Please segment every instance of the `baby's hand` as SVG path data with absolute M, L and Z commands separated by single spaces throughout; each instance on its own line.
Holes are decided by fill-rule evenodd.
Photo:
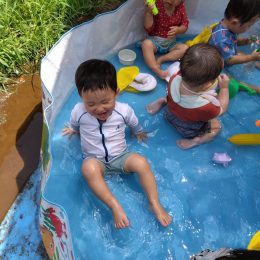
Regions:
M 222 89 L 227 89 L 229 84 L 229 80 L 230 80 L 228 76 L 225 74 L 221 74 L 218 78 L 218 84 L 221 90 Z
M 175 38 L 179 31 L 179 28 L 177 26 L 173 26 L 171 27 L 170 28 L 170 29 L 167 35 L 168 38 Z
M 144 0 L 144 3 L 146 7 L 146 12 L 152 14 L 152 11 L 155 5 L 156 4 L 149 4 L 148 5 L 147 0 Z
M 251 53 L 252 59 L 252 61 L 256 61 L 260 60 L 260 52 L 259 52 L 256 50 Z
M 136 136 L 139 143 L 144 142 L 146 143 L 148 136 L 147 137 L 147 132 L 142 132 L 144 131 L 136 133 Z
M 68 135 L 69 137 L 76 133 L 71 127 L 67 126 L 66 125 L 64 129 L 63 127 L 62 134 L 63 136 Z

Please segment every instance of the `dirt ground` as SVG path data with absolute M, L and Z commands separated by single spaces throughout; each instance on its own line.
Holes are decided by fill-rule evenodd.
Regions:
M 37 167 L 39 162 L 42 126 L 41 88 L 39 76 L 38 74 L 21 76 L 18 84 L 10 87 L 11 93 L 0 92 L 0 223 L 3 219 L 3 218 L 18 194 L 22 189 L 30 175 Z

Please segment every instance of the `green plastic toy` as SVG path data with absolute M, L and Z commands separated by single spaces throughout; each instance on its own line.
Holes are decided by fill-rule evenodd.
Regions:
M 229 97 L 230 99 L 234 97 L 238 92 L 240 89 L 243 90 L 247 91 L 249 95 L 255 95 L 256 93 L 256 91 L 252 89 L 240 82 L 232 78 L 231 80 L 230 78 L 229 85 Z
M 147 4 L 150 6 L 154 6 L 153 7 L 152 11 L 153 15 L 157 15 L 159 11 L 158 10 L 158 9 L 155 4 L 156 0 L 147 0 Z
M 260 48 L 259 49 L 258 47 L 257 52 L 260 52 Z

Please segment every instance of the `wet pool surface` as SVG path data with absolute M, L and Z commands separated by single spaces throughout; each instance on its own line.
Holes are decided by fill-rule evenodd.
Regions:
M 236 146 L 229 143 L 226 139 L 236 133 L 260 133 L 259 128 L 255 128 L 255 120 L 260 118 L 260 96 L 250 96 L 246 93 L 240 93 L 230 101 L 228 112 L 221 119 L 223 126 L 221 134 L 212 142 L 188 151 L 180 151 L 174 143 L 180 136 L 164 120 L 161 112 L 154 116 L 147 115 L 144 106 L 165 93 L 165 83 L 159 79 L 157 88 L 149 93 L 122 93 L 118 101 L 130 103 L 146 130 L 150 132 L 147 144 L 140 144 L 127 132 L 129 149 L 139 152 L 148 158 L 155 175 L 162 204 L 173 215 L 173 222 L 167 229 L 161 228 L 147 208 L 147 202 L 135 176 L 106 176 L 107 183 L 124 208 L 130 220 L 130 228 L 118 231 L 114 229 L 112 219 L 109 210 L 96 199 L 88 189 L 80 173 L 81 155 L 78 137 L 74 137 L 70 140 L 61 137 L 60 132 L 65 122 L 69 120 L 70 111 L 79 99 L 75 90 L 58 116 L 51 138 L 54 161 L 51 178 L 47 186 L 46 197 L 64 206 L 69 216 L 74 249 L 76 259 L 115 259 L 187 259 L 192 254 L 207 248 L 214 249 L 221 247 L 230 247 L 235 248 L 246 247 L 251 237 L 259 227 L 259 213 L 260 209 L 259 182 L 260 150 L 259 146 Z M 38 169 L 31 178 L 22 194 L 16 200 L 0 227 L 0 255 L 2 259 L 47 259 L 41 240 L 38 224 L 38 213 L 40 173 Z M 232 158 L 231 164 L 225 168 L 219 165 L 214 165 L 211 160 L 215 152 L 227 152 Z M 259 72 L 251 67 L 246 75 L 236 70 L 232 72 L 253 84 L 259 84 Z M 138 59 L 135 65 L 139 66 L 141 72 L 151 73 L 142 62 L 140 50 L 136 49 Z M 117 69 L 123 66 L 118 63 L 117 56 L 111 59 Z M 6 111 L 1 109 L 2 115 Z
M 88 188 L 80 172 L 82 162 L 79 139 L 76 135 L 70 139 L 61 136 L 61 130 L 69 119 L 71 110 L 79 100 L 76 89 L 64 106 L 58 116 L 51 137 L 51 145 L 53 160 L 50 178 L 46 186 L 45 195 L 46 199 L 63 206 L 68 215 L 74 250 L 75 259 L 129 259 L 187 259 L 191 255 L 207 248 L 214 250 L 221 247 L 242 248 L 246 247 L 251 237 L 259 228 L 260 200 L 260 171 L 259 146 L 235 146 L 227 141 L 230 136 L 241 133 L 260 133 L 260 129 L 255 127 L 255 122 L 260 116 L 260 96 L 250 96 L 242 91 L 231 100 L 228 111 L 220 119 L 223 125 L 221 133 L 214 141 L 186 151 L 180 150 L 175 143 L 181 136 L 164 120 L 162 111 L 152 117 L 146 112 L 145 107 L 148 103 L 165 94 L 166 85 L 164 81 L 158 79 L 158 85 L 153 92 L 136 94 L 125 92 L 119 96 L 119 101 L 129 103 L 134 109 L 140 121 L 149 134 L 148 143 L 139 144 L 127 131 L 127 140 L 130 150 L 138 152 L 145 156 L 150 163 L 156 179 L 161 202 L 173 217 L 173 223 L 167 228 L 161 227 L 147 207 L 147 201 L 135 176 L 108 175 L 106 180 L 111 190 L 124 208 L 130 221 L 130 227 L 119 231 L 114 228 L 110 212 L 102 203 L 98 201 Z M 212 158 L 215 152 L 227 152 L 232 159 L 231 163 L 228 167 L 212 164 Z M 135 48 L 137 55 L 136 64 L 142 72 L 151 73 L 144 64 L 140 50 Z M 123 67 L 116 56 L 110 59 L 117 69 Z M 252 84 L 256 84 L 260 71 L 255 70 Z

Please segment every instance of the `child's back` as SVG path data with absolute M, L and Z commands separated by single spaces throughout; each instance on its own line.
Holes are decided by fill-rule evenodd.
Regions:
M 229 78 L 225 75 L 219 76 L 223 68 L 223 60 L 218 50 L 214 47 L 208 44 L 195 44 L 186 51 L 180 62 L 180 73 L 172 76 L 169 82 L 166 101 L 164 99 L 160 99 L 147 106 L 152 113 L 160 108 L 161 105 L 167 103 L 164 113 L 165 117 L 185 139 L 181 139 L 177 141 L 177 145 L 183 149 L 188 149 L 211 140 L 220 132 L 221 127 L 220 123 L 216 118 L 227 110 L 228 102 L 229 98 L 228 89 Z M 220 87 L 220 91 L 218 96 L 212 89 L 218 83 Z

